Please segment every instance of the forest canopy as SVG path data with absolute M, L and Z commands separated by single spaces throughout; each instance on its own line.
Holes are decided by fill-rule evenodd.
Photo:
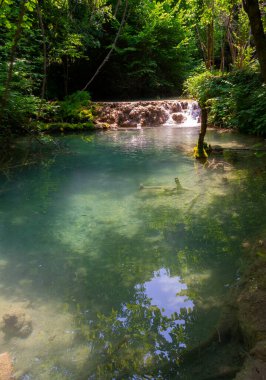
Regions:
M 250 100 L 259 104 L 258 108 L 263 110 L 265 106 L 265 90 L 264 86 L 266 62 L 266 41 L 264 31 L 266 20 L 264 2 L 255 0 L 189 0 L 149 0 L 0 0 L 0 87 L 1 107 L 0 116 L 2 125 L 20 125 L 31 119 L 37 119 L 55 111 L 53 101 L 60 101 L 72 94 L 83 90 L 89 92 L 92 100 L 106 100 L 160 98 L 180 96 L 185 88 L 199 100 L 211 98 L 214 105 L 213 118 L 219 125 L 230 126 L 239 123 L 238 117 L 232 116 L 231 109 L 237 109 L 238 96 L 237 91 L 232 95 L 229 88 L 245 84 L 248 78 L 251 87 L 256 87 L 256 99 Z M 231 104 L 223 111 L 208 89 L 204 92 L 204 85 L 198 78 L 213 77 L 219 91 L 214 87 L 217 96 L 223 96 L 229 91 Z M 255 133 L 265 133 L 265 126 L 260 122 Z M 231 114 L 229 118 L 224 115 L 229 110 Z M 216 77 L 224 78 L 217 82 Z

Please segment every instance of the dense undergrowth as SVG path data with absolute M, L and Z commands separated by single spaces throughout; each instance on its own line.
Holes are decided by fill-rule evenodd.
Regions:
M 7 129 L 14 134 L 35 134 L 51 132 L 52 133 L 59 132 L 92 130 L 96 127 L 93 122 L 94 118 L 94 107 L 90 99 L 90 94 L 85 91 L 78 91 L 66 97 L 61 101 L 50 101 L 42 100 L 38 97 L 28 93 L 22 87 L 22 90 L 13 90 L 10 94 L 8 101 L 5 108 L 4 119 Z M 2 134 L 5 135 L 5 130 L 2 130 Z
M 3 0 L 0 9 L 0 136 L 12 133 L 22 134 L 26 131 L 35 132 L 54 130 L 93 129 L 94 112 L 90 97 L 94 100 L 118 100 L 155 99 L 180 96 L 185 81 L 189 93 L 200 101 L 204 97 L 209 110 L 209 122 L 218 126 L 235 128 L 248 133 L 265 134 L 265 88 L 262 84 L 257 69 L 253 67 L 255 60 L 261 61 L 255 38 L 250 33 L 251 26 L 247 12 L 241 0 L 227 0 L 218 2 L 203 0 L 184 1 L 164 0 L 159 2 L 155 0 L 147 1 L 124 0 L 120 1 L 103 0 L 96 4 L 83 0 L 78 2 L 62 1 L 39 2 L 35 0 Z M 257 17 L 257 23 L 261 22 L 261 29 L 265 28 L 265 11 Z M 191 76 L 199 67 L 204 67 L 204 74 Z
M 209 124 L 219 127 L 226 128 L 232 128 L 245 133 L 264 135 L 266 134 L 266 86 L 262 81 L 258 68 L 254 65 L 241 70 L 234 70 L 228 73 L 212 72 L 206 71 L 203 73 L 192 76 L 187 80 L 185 85 L 187 93 L 198 100 L 200 104 L 206 104 L 208 111 L 208 116 Z
M 185 82 L 184 89 L 186 94 L 198 100 L 200 105 L 206 104 L 208 111 L 208 119 L 209 125 L 224 128 L 232 128 L 241 132 L 259 135 L 266 135 L 266 87 L 262 80 L 257 66 L 253 65 L 241 70 L 234 70 L 228 73 L 204 71 L 203 73 L 193 75 Z M 29 131 L 35 133 L 46 133 L 93 130 L 95 127 L 94 122 L 95 106 L 88 91 L 79 91 L 67 96 L 61 101 L 45 101 L 27 92 L 29 86 L 27 77 L 17 78 L 17 84 L 10 94 L 8 103 L 6 107 L 5 119 L 12 131 L 24 133 Z M 21 126 L 25 126 L 24 130 Z
M 89 93 L 84 91 L 79 91 L 68 96 L 62 101 L 44 102 L 43 109 L 38 119 L 35 120 L 32 124 L 33 131 L 42 132 L 69 132 L 77 130 L 82 131 L 91 130 L 95 127 L 93 123 L 94 115 L 94 107 L 91 102 Z

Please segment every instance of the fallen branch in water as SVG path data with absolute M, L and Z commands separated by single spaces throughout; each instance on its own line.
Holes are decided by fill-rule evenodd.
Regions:
M 227 162 L 223 161 L 218 161 L 214 159 L 213 158 L 210 162 L 208 159 L 204 165 L 203 164 L 204 168 L 205 168 L 213 170 L 217 170 L 219 169 L 223 170 L 227 168 L 232 168 L 232 165 Z
M 168 186 L 156 185 L 146 186 L 140 183 L 139 190 L 155 190 L 172 191 L 188 191 L 191 189 L 183 188 L 178 178 L 177 176 L 175 179 L 176 187 Z

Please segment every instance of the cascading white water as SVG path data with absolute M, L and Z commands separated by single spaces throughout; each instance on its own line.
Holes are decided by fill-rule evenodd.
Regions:
M 200 119 L 201 111 L 199 106 L 197 102 L 195 101 L 186 101 L 185 104 L 187 104 L 187 108 L 182 108 L 182 112 L 180 113 L 184 116 L 181 122 L 179 122 L 173 119 L 173 116 L 177 114 L 170 112 L 169 113 L 169 117 L 166 123 L 164 123 L 165 126 L 178 127 L 197 127 L 200 123 Z
M 149 101 L 127 102 L 114 102 L 98 103 L 96 121 L 97 124 L 106 124 L 113 129 L 123 128 L 130 129 L 140 129 L 144 127 L 166 126 L 177 127 L 193 127 L 198 126 L 200 119 L 200 109 L 197 102 L 190 100 L 162 100 L 160 101 Z

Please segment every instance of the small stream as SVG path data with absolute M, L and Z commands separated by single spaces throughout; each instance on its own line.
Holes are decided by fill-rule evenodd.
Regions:
M 266 156 L 261 152 L 228 150 L 224 157 L 215 158 L 224 162 L 219 168 L 204 166 L 187 153 L 193 150 L 198 133 L 198 127 L 178 127 L 170 124 L 162 127 L 59 137 L 60 142 L 67 148 L 34 166 L 18 170 L 8 179 L 2 177 L 0 203 L 0 318 L 11 309 L 26 313 L 32 324 L 32 332 L 23 337 L 13 332 L 8 333 L 0 332 L 0 353 L 8 351 L 13 359 L 18 380 L 152 379 L 193 379 L 186 369 L 182 370 L 181 356 L 184 351 L 197 346 L 212 334 L 219 320 L 228 291 L 238 282 L 244 263 L 245 242 L 259 238 L 266 232 Z M 206 140 L 213 145 L 218 144 L 228 148 L 258 147 L 264 141 L 260 139 L 228 133 L 209 131 Z M 181 188 L 176 187 L 174 178 L 178 178 Z

